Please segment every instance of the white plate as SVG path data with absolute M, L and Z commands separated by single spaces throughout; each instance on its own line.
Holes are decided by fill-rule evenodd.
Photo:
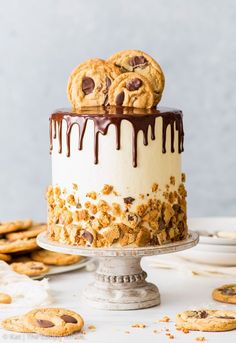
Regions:
M 33 277 L 31 278 L 34 279 L 41 279 L 48 276 L 57 274 L 64 273 L 71 271 L 80 269 L 86 267 L 90 262 L 91 264 L 92 260 L 93 259 L 84 257 L 78 262 L 70 265 L 62 266 L 49 266 L 49 270 L 46 274 Z
M 205 231 L 210 234 L 214 234 L 216 232 L 220 231 L 232 232 L 236 232 L 236 217 L 207 217 L 205 218 L 189 218 L 188 221 L 188 225 L 190 230 L 201 232 L 201 231 Z M 229 245 L 236 245 L 236 239 L 223 238 L 219 237 L 212 237 L 204 236 L 200 234 L 200 243 L 206 244 Z
M 236 266 L 236 253 L 225 253 L 200 251 L 196 249 L 198 247 L 195 247 L 188 250 L 180 252 L 177 253 L 179 257 L 189 260 L 193 262 L 211 265 L 226 266 Z
M 236 245 L 227 245 L 219 244 L 221 245 L 213 244 L 200 243 L 196 246 L 195 250 L 202 251 L 210 252 L 215 253 L 229 253 L 236 254 Z

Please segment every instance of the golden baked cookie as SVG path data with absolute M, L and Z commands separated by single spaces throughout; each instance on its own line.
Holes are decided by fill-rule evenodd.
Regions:
M 12 300 L 11 296 L 5 293 L 0 293 L 0 304 L 9 304 L 13 301 Z
M 5 233 L 17 231 L 27 229 L 32 225 L 32 220 L 30 219 L 26 219 L 28 220 L 18 220 L 10 222 L 4 222 L 0 223 L 0 234 L 5 234 Z
M 73 311 L 60 308 L 40 308 L 31 311 L 24 316 L 24 325 L 34 332 L 42 335 L 49 336 L 66 336 L 81 330 L 84 324 L 83 318 L 80 315 Z
M 81 256 L 58 253 L 46 250 L 38 250 L 40 251 L 35 251 L 31 253 L 31 258 L 35 261 L 43 262 L 43 263 L 51 265 L 68 265 L 73 264 L 81 260 Z
M 33 238 L 37 236 L 40 233 L 46 230 L 47 229 L 47 225 L 45 224 L 37 224 L 23 231 L 21 231 L 9 233 L 5 235 L 8 240 L 11 241 L 27 238 Z
M 38 276 L 47 273 L 49 269 L 49 267 L 44 264 L 45 263 L 33 261 L 29 261 L 27 262 L 16 262 L 11 264 L 11 267 L 15 272 L 29 276 Z
M 236 304 L 236 284 L 226 284 L 213 290 L 212 295 L 213 299 L 220 302 Z
M 29 239 L 22 239 L 14 241 L 10 241 L 3 239 L 0 240 L 0 253 L 10 253 L 22 251 L 32 250 L 36 248 L 37 248 L 36 238 L 31 238 Z
M 135 72 L 144 76 L 150 81 L 153 87 L 154 91 L 154 105 L 156 105 L 160 102 L 165 83 L 165 80 L 163 72 L 159 64 L 150 56 L 144 52 L 139 50 L 123 50 L 111 56 L 108 61 L 113 63 L 120 69 L 122 73 L 131 72 Z
M 7 262 L 10 262 L 11 260 L 11 256 L 9 255 L 0 253 L 0 260 Z
M 130 72 L 128 73 L 124 73 L 117 77 L 112 84 L 109 89 L 108 96 L 108 102 L 110 105 L 131 107 L 142 108 L 149 108 L 153 107 L 154 103 L 154 95 L 153 88 L 151 84 L 147 78 L 134 72 Z
M 113 63 L 107 62 L 101 59 L 90 59 L 83 63 L 78 65 L 72 72 L 69 78 L 67 89 L 68 98 L 74 108 L 106 105 L 107 101 L 107 96 L 109 88 L 114 80 L 120 73 L 119 68 L 115 67 Z
M 23 316 L 15 316 L 8 318 L 2 321 L 1 323 L 1 327 L 9 331 L 19 332 L 24 333 L 32 333 L 32 331 L 28 328 L 27 328 L 23 322 Z
M 187 311 L 177 314 L 176 319 L 176 324 L 178 328 L 184 328 L 189 330 L 204 331 L 226 331 L 236 329 L 236 312 L 227 310 L 199 310 L 197 311 Z

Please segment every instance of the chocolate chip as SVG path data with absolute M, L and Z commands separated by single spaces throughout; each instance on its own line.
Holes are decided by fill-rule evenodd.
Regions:
M 64 320 L 64 322 L 69 323 L 75 323 L 73 324 L 77 323 L 77 320 L 73 317 L 69 315 L 62 315 L 60 318 Z
M 138 65 L 142 65 L 147 63 L 148 62 L 146 58 L 143 56 L 134 56 L 130 58 L 129 61 L 129 65 L 134 67 Z
M 53 324 L 55 323 L 50 322 L 52 321 L 38 319 L 37 322 L 40 327 L 44 328 L 48 328 L 56 326 Z
M 165 223 L 163 219 L 161 218 L 159 218 L 158 221 L 159 230 L 161 230 L 165 229 Z
M 199 315 L 201 319 L 202 318 L 207 318 L 208 317 L 208 313 L 205 311 L 200 311 Z
M 180 213 L 181 212 L 181 208 L 180 205 L 176 204 L 175 203 L 172 207 L 175 212 Z
M 218 316 L 215 318 L 224 319 L 235 319 L 235 317 L 231 316 Z
M 124 202 L 124 203 L 128 205 L 128 204 L 132 204 L 133 203 L 135 199 L 131 197 L 130 197 L 123 198 Z
M 128 221 L 134 221 L 134 216 L 133 216 L 129 214 L 128 215 Z
M 108 95 L 106 94 L 103 105 L 106 106 L 108 105 Z
M 87 240 L 91 245 L 94 239 L 93 235 L 89 232 L 90 231 L 85 230 L 82 235 L 82 237 L 86 240 Z
M 82 89 L 85 94 L 86 95 L 87 95 L 93 92 L 93 90 L 95 86 L 94 80 L 92 78 L 88 77 L 84 77 L 82 81 Z
M 29 269 L 36 270 L 42 270 L 43 268 L 44 267 L 33 266 Z
M 110 78 L 106 77 L 106 85 L 107 91 L 111 85 L 111 81 Z
M 126 88 L 130 91 L 138 90 L 142 85 L 143 84 L 142 80 L 138 78 L 133 78 L 135 79 L 128 80 L 126 83 Z
M 123 91 L 117 95 L 116 100 L 116 104 L 117 106 L 121 106 L 123 104 L 124 98 L 125 95 Z
M 223 289 L 219 289 L 219 290 L 222 294 L 227 295 L 233 296 L 236 295 L 236 291 L 235 291 L 231 288 L 221 288 Z

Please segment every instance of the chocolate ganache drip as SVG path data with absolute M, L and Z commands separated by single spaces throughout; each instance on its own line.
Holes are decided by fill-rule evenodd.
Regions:
M 99 134 L 106 135 L 110 125 L 114 125 L 116 132 L 116 149 L 120 150 L 120 144 L 121 126 L 122 120 L 126 120 L 130 122 L 133 130 L 132 141 L 133 167 L 137 167 L 137 139 L 139 131 L 143 131 L 143 144 L 148 146 L 148 129 L 151 128 L 151 139 L 156 140 L 155 133 L 156 118 L 161 116 L 163 121 L 162 130 L 162 152 L 166 154 L 166 135 L 167 129 L 170 125 L 171 135 L 171 153 L 175 152 L 174 146 L 175 134 L 176 129 L 178 133 L 178 153 L 183 152 L 184 131 L 183 130 L 182 112 L 178 110 L 166 108 L 150 109 L 139 109 L 120 107 L 93 107 L 89 108 L 85 108 L 76 112 L 72 112 L 68 110 L 59 110 L 53 113 L 50 118 L 50 152 L 53 148 L 53 139 L 58 139 L 59 143 L 59 153 L 62 153 L 62 123 L 64 119 L 66 123 L 66 136 L 67 156 L 70 157 L 70 148 L 71 130 L 73 125 L 78 125 L 79 134 L 78 145 L 78 150 L 83 150 L 83 138 L 85 133 L 88 120 L 92 120 L 94 124 L 94 163 L 98 165 L 99 157 Z

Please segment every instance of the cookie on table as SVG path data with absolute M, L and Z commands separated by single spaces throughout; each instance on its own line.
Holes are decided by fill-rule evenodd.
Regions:
M 33 332 L 43 335 L 48 336 L 66 336 L 81 330 L 84 324 L 83 318 L 78 314 L 73 311 L 60 308 L 40 308 L 31 311 L 24 316 L 24 325 L 28 328 Z
M 142 108 L 149 108 L 153 107 L 154 103 L 154 95 L 153 88 L 151 84 L 147 78 L 134 72 L 130 72 L 122 74 L 116 78 L 110 87 L 108 95 L 108 101 L 109 105 Z
M 45 265 L 45 264 L 41 262 L 32 261 L 28 261 L 26 262 L 17 262 L 13 263 L 10 265 L 12 269 L 13 270 L 18 273 L 23 274 L 29 276 L 38 276 L 46 273 L 49 271 L 49 267 Z
M 113 63 L 107 62 L 101 59 L 90 59 L 83 63 L 78 65 L 72 72 L 69 78 L 67 89 L 68 98 L 74 108 L 106 105 L 107 101 L 107 96 L 109 88 L 115 78 L 120 74 L 120 70 Z
M 68 265 L 76 263 L 80 261 L 81 260 L 81 256 L 58 253 L 52 251 L 44 250 L 38 250 L 40 251 L 35 251 L 31 253 L 31 258 L 35 261 L 43 262 L 44 263 L 50 265 Z
M 212 295 L 213 299 L 220 302 L 236 304 L 236 284 L 225 284 L 213 290 Z
M 211 331 L 215 332 L 220 331 L 226 331 L 236 329 L 236 312 L 228 310 L 200 310 L 196 311 L 187 311 L 177 314 L 176 319 L 176 324 L 178 328 L 184 328 L 189 330 L 198 331 Z
M 23 320 L 23 316 L 14 316 L 9 318 L 8 318 L 2 321 L 1 323 L 1 327 L 9 331 L 11 331 L 23 333 L 32 333 L 32 331 L 24 325 Z
M 163 72 L 159 64 L 150 56 L 144 52 L 139 50 L 123 50 L 111 56 L 108 61 L 112 63 L 119 68 L 122 73 L 131 72 L 135 72 L 146 77 L 150 82 L 154 90 L 154 105 L 156 105 L 160 102 L 165 83 L 165 80 Z
M 12 300 L 11 296 L 6 293 L 0 293 L 0 304 L 9 304 L 13 301 Z
M 30 219 L 26 219 L 28 220 L 19 220 L 8 222 L 1 222 L 0 225 L 0 234 L 4 234 L 10 232 L 11 232 L 28 229 L 31 225 L 32 227 L 32 220 Z
M 29 239 L 22 239 L 14 241 L 10 241 L 5 239 L 1 239 L 0 242 L 0 253 L 10 253 L 23 251 L 32 250 L 38 247 L 35 238 L 31 238 Z
M 11 260 L 11 256 L 9 255 L 0 253 L 0 260 L 7 262 L 10 262 Z
M 11 241 L 17 240 L 19 239 L 32 238 L 37 237 L 38 234 L 46 230 L 47 229 L 47 225 L 45 224 L 37 224 L 23 231 L 21 231 L 9 233 L 5 235 L 8 240 Z

